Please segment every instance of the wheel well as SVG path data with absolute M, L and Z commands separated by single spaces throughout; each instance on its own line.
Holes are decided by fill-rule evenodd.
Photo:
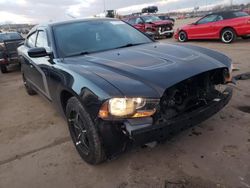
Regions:
M 222 34 L 222 32 L 226 29 L 231 29 L 236 33 L 234 34 L 238 35 L 236 31 L 233 27 L 228 26 L 223 28 L 222 28 L 220 32 L 220 38 Z
M 65 91 L 62 91 L 60 96 L 61 104 L 64 114 L 66 111 L 67 102 L 70 98 L 74 96 L 73 94 L 68 91 L 64 90 Z
M 186 31 L 185 30 L 181 30 L 177 33 L 180 34 L 182 32 L 186 33 L 187 38 L 188 36 L 188 35 Z
M 186 31 L 182 30 L 181 30 L 177 33 L 185 32 L 186 34 Z

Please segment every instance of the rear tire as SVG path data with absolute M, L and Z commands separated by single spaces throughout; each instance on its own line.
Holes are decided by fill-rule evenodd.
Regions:
M 179 42 L 187 42 L 188 40 L 188 36 L 186 32 L 184 31 L 180 31 L 178 35 L 178 38 Z
M 38 94 L 37 93 L 31 86 L 26 79 L 24 75 L 25 74 L 22 75 L 23 79 L 23 83 L 25 87 L 26 91 L 28 94 L 28 95 L 32 95 L 31 96 Z
M 234 30 L 230 28 L 228 28 L 224 29 L 221 33 L 221 41 L 226 44 L 229 44 L 235 41 L 236 37 L 237 37 L 235 32 Z
M 104 148 L 97 128 L 91 118 L 80 102 L 76 97 L 73 97 L 68 100 L 66 108 L 66 115 L 68 123 L 69 129 L 72 139 L 73 142 L 78 152 L 82 158 L 83 160 L 92 165 L 101 163 L 102 162 L 106 159 L 104 151 Z
M 8 72 L 7 67 L 6 65 L 1 65 L 1 72 L 3 73 L 7 73 Z

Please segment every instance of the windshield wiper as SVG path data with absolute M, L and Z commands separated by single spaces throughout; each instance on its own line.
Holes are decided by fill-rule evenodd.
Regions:
M 72 54 L 66 57 L 71 57 L 85 55 L 89 54 L 91 53 L 87 51 L 83 51 L 83 52 Z
M 138 43 L 134 44 L 132 43 L 128 43 L 128 44 L 115 48 L 116 49 L 124 48 L 129 47 L 135 46 L 145 44 L 147 43 Z

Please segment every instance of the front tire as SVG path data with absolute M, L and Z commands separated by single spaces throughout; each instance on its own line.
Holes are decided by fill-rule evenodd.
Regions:
M 236 34 L 234 30 L 230 28 L 228 28 L 224 29 L 221 33 L 221 41 L 224 43 L 228 44 L 234 42 L 236 38 Z
M 169 33 L 171 34 L 166 35 L 166 38 L 172 38 L 174 34 L 173 33 Z
M 184 31 L 180 31 L 178 37 L 179 42 L 187 42 L 188 41 L 188 37 L 186 32 Z
M 78 152 L 84 161 L 85 160 L 87 163 L 92 164 L 98 164 L 104 161 L 105 159 L 104 150 L 98 130 L 91 118 L 80 102 L 76 97 L 73 97 L 68 100 L 66 108 L 66 116 L 68 123 L 69 129 L 72 139 L 73 142 Z
M 7 67 L 6 65 L 1 65 L 1 71 L 3 74 L 8 72 Z

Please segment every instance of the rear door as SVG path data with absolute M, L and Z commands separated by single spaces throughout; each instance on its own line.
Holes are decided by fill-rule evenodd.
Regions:
M 45 56 L 47 57 L 31 58 L 31 64 L 32 62 L 31 72 L 33 83 L 41 93 L 45 95 L 48 99 L 51 99 L 50 94 L 48 87 L 47 76 L 48 78 L 49 69 L 50 69 L 52 65 L 50 62 L 51 60 L 49 56 Z M 41 47 L 45 48 L 48 53 L 51 52 L 51 48 L 50 50 L 47 34 L 47 31 L 44 29 L 38 29 L 37 32 L 37 36 L 35 44 L 35 47 Z
M 32 80 L 31 69 L 33 66 L 31 62 L 31 60 L 27 53 L 29 49 L 35 47 L 36 37 L 37 37 L 37 33 L 35 30 L 33 33 L 29 34 L 29 37 L 28 35 L 24 45 L 18 48 L 18 52 L 19 58 L 21 62 L 22 70 L 23 74 L 25 74 L 26 79 L 32 83 L 31 79 Z
M 29 82 L 41 93 L 46 97 L 51 100 L 50 92 L 49 92 L 47 80 L 48 72 L 52 65 L 50 62 L 51 60 L 49 56 L 44 57 L 34 58 L 29 57 L 27 52 L 30 48 L 39 47 L 44 47 L 48 53 L 51 52 L 51 48 L 50 48 L 47 35 L 47 31 L 44 29 L 38 29 L 34 34 L 34 36 L 29 36 L 33 38 L 28 38 L 26 46 L 25 54 L 24 59 L 26 68 L 25 69 L 25 75 Z

